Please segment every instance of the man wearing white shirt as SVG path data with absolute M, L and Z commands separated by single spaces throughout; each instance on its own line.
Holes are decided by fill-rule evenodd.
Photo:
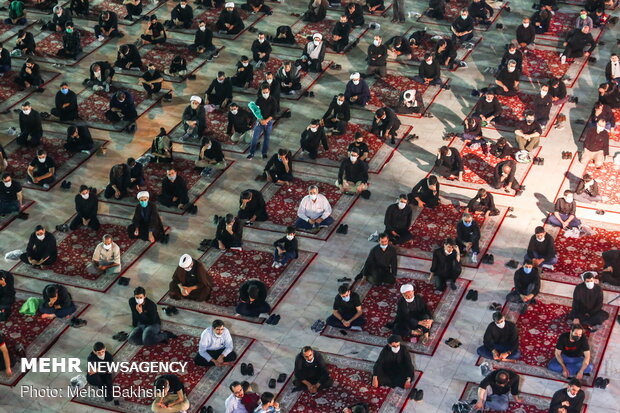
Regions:
M 243 403 L 244 392 L 242 384 L 238 381 L 234 381 L 229 386 L 231 393 L 225 401 L 225 413 L 253 413 L 248 411 Z
M 315 185 L 311 185 L 308 189 L 309 195 L 305 196 L 301 201 L 297 213 L 298 217 L 295 223 L 296 228 L 304 230 L 317 230 L 321 227 L 326 227 L 332 224 L 334 220 L 331 216 L 332 209 L 326 197 L 319 193 L 318 187 Z
M 121 270 L 121 261 L 120 248 L 113 240 L 112 236 L 108 234 L 103 236 L 102 242 L 97 245 L 92 257 L 92 265 L 88 267 L 88 271 L 94 274 L 118 274 Z
M 237 356 L 234 350 L 232 338 L 228 329 L 224 327 L 223 321 L 217 319 L 213 321 L 212 326 L 204 330 L 201 335 L 198 351 L 194 360 L 197 366 L 213 366 L 220 367 L 230 365 L 236 360 Z
M 620 82 L 620 59 L 617 54 L 611 54 L 610 61 L 606 67 L 605 74 L 608 82 L 613 82 L 617 84 Z

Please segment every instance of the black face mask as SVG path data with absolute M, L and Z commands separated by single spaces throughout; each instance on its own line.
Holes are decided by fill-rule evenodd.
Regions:
M 579 341 L 581 337 L 579 336 L 571 335 L 571 340 L 574 341 Z

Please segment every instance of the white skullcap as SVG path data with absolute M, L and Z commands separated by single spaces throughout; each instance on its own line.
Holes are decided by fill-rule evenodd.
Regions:
M 318 38 L 322 40 L 322 34 L 318 33 L 316 33 L 313 35 L 313 39 L 318 37 Z
M 179 266 L 185 269 L 189 268 L 191 265 L 193 261 L 191 256 L 188 254 L 183 254 L 180 258 L 179 262 Z
M 192 97 L 191 95 L 190 102 L 195 101 L 199 102 L 200 104 L 201 100 L 201 97 L 197 96 L 198 95 L 193 95 Z
M 150 198 L 149 192 L 147 191 L 141 191 L 137 194 L 137 198 L 138 200 L 143 197 Z
M 414 97 L 416 92 L 414 88 L 413 90 L 408 90 L 404 92 L 404 97 L 406 100 L 410 100 Z
M 414 291 L 414 289 L 413 285 L 409 284 L 405 284 L 400 287 L 400 293 L 403 294 L 407 292 Z
M 359 72 L 356 72 L 350 75 L 350 79 L 354 80 L 356 79 L 360 79 L 360 77 L 361 77 Z
M 228 2 L 225 4 L 225 8 L 234 8 L 235 6 L 234 2 Z

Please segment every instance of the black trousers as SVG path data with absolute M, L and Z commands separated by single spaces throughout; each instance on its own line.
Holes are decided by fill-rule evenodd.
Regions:
M 317 377 L 307 377 L 303 379 L 313 384 L 321 383 L 320 389 L 325 389 L 331 387 L 333 384 L 333 380 L 327 375 L 323 376 Z M 306 390 L 306 387 L 300 379 L 295 378 L 293 381 L 294 387 L 299 387 Z
M 162 194 L 158 196 L 158 201 L 163 205 L 169 207 L 176 207 L 180 204 L 181 204 L 185 205 L 189 203 L 189 198 L 187 193 L 183 194 L 183 195 L 178 197 L 177 201 L 173 201 L 173 195 L 167 194 L 163 194 L 162 192 Z
M 456 242 L 458 246 L 461 251 L 465 251 L 465 243 L 467 242 L 471 242 L 472 244 L 471 251 L 477 254 L 478 253 L 480 252 L 479 241 L 480 243 L 480 238 L 478 237 L 467 237 L 471 239 L 464 239 L 458 238 L 457 237 Z
M 326 119 L 325 122 L 325 127 L 328 128 L 334 128 L 337 130 L 337 134 L 340 135 L 345 133 L 347 129 L 348 123 L 347 121 L 341 120 L 332 121 L 331 119 Z
M 42 132 L 33 132 L 35 133 L 27 132 L 23 132 L 17 137 L 16 141 L 19 145 L 35 147 L 39 145 L 42 137 Z M 28 137 L 30 137 L 30 140 L 28 140 Z
M 396 229 L 392 231 L 394 231 L 399 235 L 397 236 L 393 235 L 386 227 L 385 231 L 388 235 L 389 240 L 394 244 L 399 245 L 399 244 L 403 244 L 413 239 L 413 236 L 407 227 L 407 229 Z
M 105 401 L 113 401 L 112 392 L 112 388 L 113 378 L 112 374 L 108 373 L 96 373 L 94 374 L 87 374 L 87 382 L 91 385 L 99 388 L 103 388 L 105 393 L 104 397 Z
M 78 214 L 74 217 L 69 226 L 70 230 L 74 230 L 82 226 L 82 216 Z M 97 216 L 91 218 L 88 224 L 88 227 L 96 231 L 98 231 L 100 227 L 100 223 L 98 220 Z
M 142 85 L 145 91 L 150 94 L 156 93 L 160 91 L 162 87 L 162 83 L 149 84 L 143 83 Z
M 207 361 L 204 357 L 197 353 L 194 359 L 195 364 L 199 366 L 203 366 L 207 367 L 216 366 L 212 361 Z M 224 349 L 220 349 L 218 350 L 207 350 L 207 353 L 214 359 L 216 359 L 223 353 Z M 224 357 L 224 362 L 231 362 L 236 360 L 237 356 L 234 351 Z
M 375 266 L 365 266 L 363 271 L 366 278 L 368 282 L 374 285 L 379 285 L 383 283 L 388 284 L 395 284 L 395 276 L 386 268 L 379 267 Z
M 270 176 L 272 182 L 283 181 L 289 182 L 293 180 L 293 175 L 290 173 L 277 173 L 279 172 L 272 170 L 267 171 L 267 172 Z
M 599 310 L 599 311 L 593 314 L 578 314 L 573 310 L 568 314 L 569 319 L 579 318 L 580 324 L 587 326 L 595 326 L 601 324 L 609 318 L 609 313 L 603 310 Z

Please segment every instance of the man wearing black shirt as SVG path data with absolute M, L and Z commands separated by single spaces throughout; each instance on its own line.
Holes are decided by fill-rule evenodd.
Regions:
M 75 92 L 71 90 L 66 82 L 62 82 L 60 89 L 55 96 L 55 107 L 50 110 L 52 115 L 58 117 L 60 121 L 72 121 L 78 118 L 78 111 L 77 96 Z
M 167 35 L 163 24 L 158 21 L 157 16 L 153 14 L 150 18 L 150 22 L 145 33 L 141 35 L 139 40 L 141 39 L 140 43 L 145 42 L 148 44 L 161 44 L 165 43 L 167 39 Z
M 50 185 L 55 181 L 55 172 L 56 166 L 54 160 L 47 153 L 44 149 L 37 150 L 37 156 L 30 163 L 27 172 L 29 182 L 41 186 L 46 189 L 49 189 Z
M 321 125 L 324 125 L 327 129 L 331 129 L 333 135 L 341 135 L 345 133 L 350 119 L 350 108 L 349 103 L 345 98 L 344 94 L 335 95 L 330 104 L 321 121 Z
M 594 366 L 590 363 L 591 355 L 588 339 L 584 333 L 584 328 L 579 324 L 573 324 L 570 332 L 562 333 L 558 338 L 555 350 L 555 357 L 551 359 L 548 366 L 549 370 L 557 373 L 561 373 L 564 378 L 574 377 L 579 380 L 583 379 L 584 374 L 590 374 Z
M 477 256 L 480 251 L 479 243 L 481 235 L 480 232 L 480 228 L 478 224 L 469 213 L 465 212 L 463 215 L 461 220 L 457 223 L 456 228 L 457 235 L 455 240 L 463 255 L 471 251 L 471 263 L 477 263 Z
M 452 238 L 447 238 L 444 242 L 442 246 L 434 250 L 430 272 L 431 272 L 430 278 L 435 280 L 436 291 L 445 291 L 447 282 L 453 291 L 457 289 L 455 282 L 461 273 L 460 252 L 458 247 Z
M 462 159 L 458 149 L 446 146 L 442 146 L 437 153 L 434 170 L 437 174 L 447 179 L 461 181 L 463 172 L 464 172 Z
M 456 43 L 464 43 L 470 41 L 473 37 L 474 25 L 474 21 L 469 15 L 468 10 L 464 8 L 460 12 L 460 16 L 456 18 L 453 22 L 451 26 L 452 36 L 452 41 Z
M 605 282 L 614 285 L 620 285 L 620 250 L 611 249 L 602 253 L 603 262 L 604 263 L 600 278 L 602 282 Z
M 51 319 L 56 318 L 67 318 L 78 309 L 73 302 L 72 297 L 65 286 L 58 284 L 48 284 L 43 291 L 43 301 L 38 309 L 41 314 L 41 318 Z
M 76 59 L 78 55 L 82 52 L 81 35 L 80 31 L 75 28 L 73 22 L 67 22 L 65 32 L 62 36 L 62 48 L 57 51 L 56 55 L 61 58 L 67 58 Z
M 366 76 L 370 76 L 375 75 L 379 77 L 385 77 L 387 73 L 386 68 L 388 55 L 386 46 L 382 44 L 382 39 L 380 35 L 375 35 L 373 43 L 368 47 L 367 56 L 368 67 L 367 69 Z
M 333 385 L 333 380 L 329 375 L 326 362 L 321 354 L 315 351 L 309 346 L 304 346 L 299 354 L 298 353 L 295 360 L 294 377 L 293 381 L 294 387 L 293 391 L 308 390 L 311 394 L 315 394 L 321 389 L 327 389 Z
M 509 393 L 512 394 L 514 401 L 518 403 L 522 401 L 519 395 L 519 376 L 514 372 L 503 369 L 499 369 L 492 372 L 480 382 L 478 390 L 478 400 L 473 409 L 481 410 L 484 409 L 492 411 L 507 411 L 509 407 Z
M 440 185 L 435 175 L 431 175 L 427 178 L 423 178 L 413 187 L 411 192 L 407 195 L 410 203 L 416 206 L 434 208 L 440 203 L 439 193 Z
M 389 284 L 394 284 L 397 271 L 397 255 L 396 250 L 393 246 L 389 245 L 389 238 L 384 232 L 379 235 L 379 243 L 371 249 L 363 267 L 362 274 L 368 282 L 374 285 Z
M 584 149 L 580 161 L 583 165 L 589 165 L 593 160 L 596 168 L 600 168 L 603 166 L 605 159 L 609 154 L 609 143 L 610 137 L 609 133 L 606 129 L 606 119 L 600 118 L 597 122 L 596 126 L 593 126 L 586 129 L 584 143 Z
M 245 220 L 246 225 L 253 225 L 256 221 L 260 222 L 268 220 L 268 215 L 266 211 L 266 204 L 261 192 L 253 189 L 247 189 L 241 193 L 239 201 L 239 210 L 237 215 L 240 220 Z
M 163 77 L 161 73 L 156 69 L 154 64 L 150 63 L 147 67 L 147 71 L 145 71 L 139 79 L 139 82 L 147 93 L 150 100 L 153 94 L 157 93 L 161 90 L 163 83 Z
M 157 396 L 151 406 L 151 410 L 155 413 L 182 412 L 187 411 L 190 407 L 190 403 L 186 395 L 183 382 L 175 374 L 165 374 L 160 376 L 155 380 L 154 385 L 157 392 Z
M 246 4 L 240 5 L 241 9 L 245 10 L 253 14 L 261 12 L 267 15 L 272 15 L 272 9 L 264 3 L 264 0 L 246 0 Z
M 590 26 L 585 25 L 580 29 L 575 29 L 568 34 L 564 43 L 565 50 L 560 55 L 561 63 L 565 64 L 567 58 L 578 58 L 584 56 L 589 57 L 597 45 L 590 32 Z
M 110 365 L 113 361 L 113 357 L 111 353 L 107 351 L 104 343 L 100 342 L 96 342 L 93 347 L 93 351 L 87 356 L 87 364 L 100 367 L 103 369 L 90 368 L 86 378 L 88 383 L 92 386 L 103 389 L 105 402 L 109 402 L 113 400 L 112 393 L 113 379 L 113 375 L 110 371 Z M 106 363 L 106 367 L 102 367 L 102 363 Z
M 335 23 L 334 27 L 332 31 L 332 41 L 330 44 L 330 46 L 335 53 L 341 53 L 345 51 L 349 43 L 349 37 L 351 30 L 351 26 L 346 15 L 341 15 L 339 21 Z
M 183 177 L 179 175 L 174 167 L 170 167 L 166 172 L 166 177 L 163 178 L 162 185 L 162 191 L 158 198 L 158 200 L 162 205 L 170 207 L 178 207 L 179 209 L 183 209 L 189 206 L 189 202 L 188 189 L 185 181 Z
M 233 142 L 238 142 L 240 141 L 249 143 L 250 139 L 250 134 L 248 133 L 252 128 L 254 117 L 249 111 L 244 108 L 241 108 L 238 104 L 233 102 L 230 106 L 228 114 L 228 118 L 227 133 Z
M 198 23 L 198 28 L 195 33 L 193 44 L 189 45 L 190 50 L 194 50 L 201 54 L 207 52 L 214 53 L 212 57 L 217 57 L 216 49 L 212 41 L 213 37 L 213 33 L 207 26 L 205 20 L 200 20 Z
M 401 338 L 421 338 L 423 344 L 427 344 L 430 338 L 430 332 L 433 322 L 432 313 L 425 300 L 421 295 L 415 293 L 413 284 L 403 284 L 400 288 L 401 297 L 399 297 L 396 306 L 396 316 L 392 327 L 393 333 L 401 336 Z
M 128 342 L 134 345 L 143 345 L 147 346 L 156 344 L 165 341 L 174 336 L 174 335 L 160 330 L 161 322 L 157 310 L 157 306 L 153 301 L 146 297 L 146 293 L 144 288 L 140 286 L 134 290 L 134 296 L 128 301 L 132 316 L 132 322 L 133 330 L 129 333 Z
M 253 41 L 251 48 L 254 64 L 255 62 L 255 68 L 258 69 L 263 66 L 269 61 L 270 55 L 272 51 L 272 47 L 270 43 L 266 38 L 265 33 L 259 31 L 257 39 Z
M 217 78 L 212 81 L 205 93 L 205 99 L 208 104 L 219 106 L 224 109 L 229 104 L 232 99 L 232 84 L 230 78 L 225 77 L 225 72 L 221 71 L 217 73 Z
M 242 55 L 236 65 L 236 71 L 235 75 L 231 77 L 231 82 L 233 86 L 238 87 L 245 89 L 248 89 L 254 78 L 254 67 L 250 64 L 250 60 L 246 55 Z
M 195 162 L 195 166 L 197 170 L 200 170 L 202 175 L 210 173 L 211 168 L 221 169 L 226 167 L 227 163 L 221 148 L 221 144 L 218 140 L 208 137 L 204 137 L 201 144 L 200 152 L 198 158 Z
M 295 238 L 296 232 L 295 227 L 289 225 L 286 230 L 286 235 L 274 242 L 274 263 L 271 265 L 275 268 L 279 268 L 285 265 L 293 259 L 298 258 L 298 242 L 296 236 Z
M 17 77 L 13 80 L 16 84 L 24 88 L 28 88 L 33 87 L 38 88 L 37 91 L 41 92 L 45 90 L 41 87 L 44 83 L 40 73 L 40 69 L 39 65 L 32 60 L 32 58 L 27 58 L 25 62 L 22 66 Z M 26 102 L 21 106 L 23 107 Z
M 357 131 L 354 136 L 354 140 L 348 145 L 347 150 L 347 155 L 351 157 L 351 154 L 357 150 L 357 152 L 359 155 L 359 160 L 363 161 L 368 162 L 370 161 L 369 156 L 369 149 L 368 145 L 364 141 L 364 135 L 361 131 Z
M 532 109 L 535 115 L 535 119 L 542 127 L 546 126 L 549 120 L 551 108 L 553 103 L 551 94 L 549 92 L 549 86 L 544 84 L 540 87 L 540 91 L 534 98 L 532 105 Z
M 339 168 L 337 184 L 339 186 L 341 193 L 351 193 L 354 187 L 358 194 L 368 189 L 368 166 L 366 162 L 359 160 L 359 151 L 355 148 L 349 152 L 349 157 L 342 160 Z
M 17 136 L 16 141 L 19 145 L 35 147 L 38 146 L 43 135 L 41 118 L 39 112 L 33 109 L 29 101 L 27 101 L 22 104 L 20 113 L 19 114 L 19 118 L 20 134 Z M 28 140 L 29 136 L 31 140 Z
M 134 44 L 124 44 L 119 47 L 116 60 L 113 66 L 122 70 L 127 69 L 140 69 L 142 66 L 142 60 L 139 52 L 137 48 Z
M 493 195 L 485 190 L 484 188 L 480 188 L 477 193 L 476 196 L 469 201 L 467 207 L 467 212 L 474 215 L 484 214 L 485 218 L 487 218 L 490 216 L 495 216 L 499 215 L 499 211 L 496 207 L 494 203 Z
M 595 280 L 595 275 L 591 272 L 586 272 L 583 276 L 584 282 L 577 285 L 574 290 L 573 295 L 572 308 L 570 314 L 568 315 L 569 319 L 573 319 L 573 324 L 580 324 L 589 327 L 591 334 L 601 328 L 601 324 L 609 318 L 609 313 L 602 309 L 603 305 L 603 291 L 599 284 Z
M 530 23 L 530 18 L 526 17 L 522 19 L 522 24 L 517 27 L 516 32 L 516 39 L 519 46 L 524 49 L 530 44 L 534 43 L 536 35 L 536 30 L 535 26 Z
M 530 239 L 524 260 L 531 260 L 534 267 L 541 267 L 553 270 L 553 266 L 558 260 L 556 253 L 553 237 L 547 233 L 542 226 L 535 227 L 535 234 Z
M 620 89 L 617 84 L 612 82 L 610 83 L 606 83 L 600 84 L 598 89 L 599 95 L 599 101 L 604 104 L 608 105 L 612 109 L 620 109 Z
M 520 78 L 521 74 L 520 72 L 516 70 L 516 61 L 512 60 L 509 60 L 507 66 L 500 70 L 496 78 L 495 82 L 497 86 L 495 90 L 498 95 L 512 96 L 516 95 L 519 91 Z
M 490 17 L 492 17 L 494 13 L 493 8 L 487 4 L 485 0 L 473 0 L 473 2 L 469 5 L 468 9 L 469 15 L 476 23 L 480 23 L 490 27 L 491 24 Z
M 302 133 L 300 141 L 301 150 L 307 152 L 310 159 L 316 159 L 318 156 L 318 151 L 321 144 L 322 144 L 324 151 L 329 151 L 327 137 L 325 133 L 324 127 L 320 125 L 320 121 L 314 118 Z
M 510 188 L 516 192 L 520 191 L 521 187 L 515 177 L 517 165 L 515 161 L 511 159 L 507 159 L 497 164 L 494 168 L 494 172 L 493 181 L 490 183 L 493 188 L 498 189 L 503 189 L 505 193 L 510 193 Z
M 398 335 L 393 335 L 387 338 L 387 345 L 383 347 L 377 360 L 374 365 L 373 370 L 372 386 L 376 388 L 380 386 L 397 387 L 408 389 L 412 387 L 415 374 L 415 368 L 408 350 L 401 343 Z
M 411 226 L 413 212 L 411 207 L 408 203 L 408 199 L 406 194 L 400 194 L 397 202 L 388 206 L 384 218 L 385 232 L 393 244 L 397 245 L 405 243 L 413 238 L 413 237 L 409 229 Z
M 522 71 L 523 57 L 523 53 L 518 49 L 516 44 L 510 43 L 507 50 L 504 54 L 500 63 L 498 70 L 500 70 L 508 66 L 508 61 L 513 60 L 516 62 L 516 69 L 520 74 Z
M 530 152 L 538 147 L 540 142 L 540 137 L 542 134 L 542 129 L 539 123 L 536 121 L 534 113 L 528 110 L 525 114 L 525 120 L 518 123 L 515 132 L 516 139 L 519 150 L 525 150 Z
M 255 102 L 260 110 L 263 119 L 257 119 L 254 126 L 252 140 L 249 153 L 246 159 L 252 159 L 260 138 L 263 137 L 262 154 L 262 159 L 267 159 L 270 137 L 274 121 L 276 115 L 277 103 L 271 95 L 268 85 L 262 85 L 261 90 L 261 95 Z
M 475 106 L 473 111 L 474 115 L 478 115 L 483 122 L 482 126 L 486 126 L 493 121 L 497 121 L 501 114 L 503 110 L 501 105 L 499 101 L 495 95 L 495 92 L 491 89 L 483 96 L 479 99 Z
M 227 2 L 224 9 L 221 12 L 216 24 L 217 29 L 219 30 L 220 34 L 225 34 L 232 35 L 240 33 L 244 28 L 245 26 L 238 11 L 235 8 L 235 4 L 232 2 Z
M 549 81 L 549 92 L 552 97 L 552 103 L 555 105 L 559 105 L 565 103 L 568 99 L 566 86 L 564 82 L 559 78 L 554 78 Z M 599 91 L 600 94 L 600 88 Z
M 65 149 L 70 152 L 77 152 L 81 151 L 89 154 L 93 147 L 93 140 L 89 130 L 87 126 L 72 126 L 67 127 L 67 141 L 64 145 Z
M 484 334 L 483 343 L 477 350 L 478 355 L 486 359 L 492 359 L 496 361 L 515 360 L 520 359 L 519 342 L 519 335 L 515 323 L 506 320 L 502 313 L 499 311 L 493 314 L 493 322 L 489 323 Z
M 440 85 L 442 82 L 440 75 L 441 75 L 440 62 L 434 58 L 432 53 L 426 53 L 424 57 L 424 61 L 422 61 L 419 67 L 418 75 L 413 77 L 413 81 L 427 85 Z
M 577 379 L 573 378 L 568 383 L 567 388 L 563 388 L 555 392 L 552 398 L 549 410 L 549 413 L 581 413 L 585 398 L 585 393 L 581 388 L 581 382 Z
M 79 192 L 75 197 L 75 201 L 76 215 L 71 222 L 69 227 L 72 231 L 78 228 L 82 225 L 87 226 L 96 231 L 98 231 L 100 227 L 100 223 L 97 218 L 98 208 L 98 199 L 96 191 L 91 191 L 91 189 L 85 185 L 81 185 Z
M 22 212 L 18 212 L 23 208 L 23 192 L 21 184 L 13 178 L 10 172 L 4 172 L 2 175 L 2 184 L 0 187 L 0 216 L 6 215 L 12 213 L 17 212 L 20 219 L 25 219 L 28 215 Z
M 371 128 L 371 132 L 384 140 L 386 140 L 389 135 L 390 138 L 390 142 L 393 146 L 395 143 L 395 138 L 401 125 L 401 123 L 397 115 L 392 108 L 386 106 L 377 110 L 375 114 Z
M 273 183 L 280 185 L 293 180 L 292 156 L 289 150 L 281 148 L 278 152 L 271 157 L 264 168 L 263 176 Z
M 271 306 L 266 301 L 268 290 L 266 284 L 257 279 L 249 279 L 242 284 L 239 289 L 239 301 L 235 309 L 236 314 L 248 317 L 258 317 L 262 314 L 268 314 L 271 310 Z
M 261 89 L 266 82 L 270 90 L 270 95 L 276 100 L 277 106 L 276 110 L 279 114 L 281 110 L 280 106 L 281 94 L 281 89 L 280 82 L 277 81 L 273 73 L 269 71 L 264 73 L 265 79 L 261 84 L 259 89 Z M 257 97 L 260 97 L 261 90 L 257 90 Z
M 540 276 L 539 269 L 534 267 L 531 259 L 526 259 L 523 264 L 523 266 L 514 273 L 514 287 L 506 297 L 507 301 L 514 303 L 518 303 L 522 305 L 520 310 L 521 314 L 526 312 L 530 304 L 536 304 L 536 297 L 540 291 Z
M 111 38 L 116 37 L 122 37 L 125 35 L 118 30 L 118 17 L 116 13 L 108 10 L 104 10 L 99 17 L 98 22 L 94 27 L 95 36 L 101 41 L 105 39 L 105 37 Z
M 16 294 L 14 286 L 14 278 L 12 274 L 8 271 L 0 270 L 0 321 L 7 321 L 8 317 L 10 316 L 12 307 L 15 301 L 15 296 Z
M 332 314 L 326 320 L 326 324 L 339 329 L 350 329 L 354 331 L 362 331 L 362 327 L 365 323 L 360 297 L 356 292 L 352 292 L 348 284 L 341 284 L 338 289 L 338 293 L 335 297 L 332 310 Z
M 187 0 L 182 0 L 171 10 L 171 20 L 164 22 L 168 28 L 179 28 L 188 29 L 191 27 L 193 20 L 193 8 L 189 5 Z

